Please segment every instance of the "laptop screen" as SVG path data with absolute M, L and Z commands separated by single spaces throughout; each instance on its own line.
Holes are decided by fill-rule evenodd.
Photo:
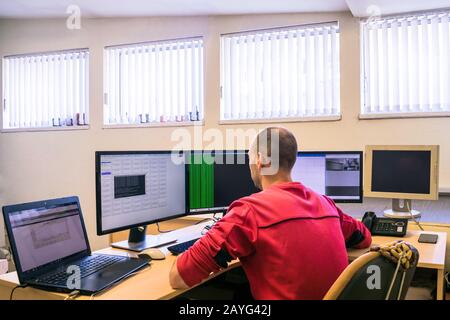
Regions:
M 64 258 L 88 249 L 81 220 L 79 206 L 77 202 L 69 202 L 56 205 L 48 204 L 44 206 L 9 213 L 9 220 L 13 237 L 16 247 L 17 255 L 22 271 L 25 272 L 44 265 L 51 262 Z

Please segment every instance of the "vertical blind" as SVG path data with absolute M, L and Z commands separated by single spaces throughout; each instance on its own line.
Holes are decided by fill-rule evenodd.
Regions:
M 104 124 L 108 125 L 177 122 L 203 120 L 203 42 L 202 38 L 183 39 L 109 47 L 105 48 L 104 103 Z
M 76 50 L 26 55 L 8 56 L 3 59 L 3 129 L 80 126 L 89 124 L 88 113 L 88 68 L 89 54 L 88 49 Z
M 435 12 L 404 16 L 390 17 L 362 22 L 362 84 L 363 88 L 362 109 L 362 114 L 441 112 L 450 111 L 449 95 L 450 87 L 449 60 L 450 56 L 449 43 L 450 26 L 449 22 L 450 12 L 439 13 Z
M 339 75 L 339 27 L 337 22 L 290 27 L 223 35 L 221 37 L 221 120 L 247 120 L 331 116 L 340 114 Z

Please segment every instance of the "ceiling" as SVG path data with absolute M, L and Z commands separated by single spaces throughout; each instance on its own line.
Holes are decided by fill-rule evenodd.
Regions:
M 365 17 L 373 15 L 388 15 L 409 12 L 432 10 L 444 8 L 450 8 L 450 0 L 346 0 L 349 9 L 355 17 Z
M 272 13 L 295 12 L 323 12 L 344 11 L 349 10 L 344 0 L 222 0 L 0 0 L 0 17 L 67 17 L 66 10 L 68 6 L 74 4 L 80 7 L 82 16 L 90 17 L 145 16 L 186 15 L 212 15 L 235 14 Z
M 82 17 L 127 17 L 150 16 L 199 15 L 250 14 L 265 13 L 310 12 L 323 12 L 350 11 L 357 17 L 368 16 L 372 12 L 387 14 L 425 10 L 450 7 L 450 0 L 322 0 L 0 0 L 0 18 L 29 18 L 66 17 L 70 14 L 66 12 L 70 5 L 76 5 L 80 8 Z

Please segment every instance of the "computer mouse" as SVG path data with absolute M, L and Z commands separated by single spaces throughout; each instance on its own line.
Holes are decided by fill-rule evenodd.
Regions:
M 138 253 L 138 257 L 151 260 L 161 260 L 165 259 L 165 254 L 160 250 L 155 248 L 151 248 L 151 249 L 146 250 L 139 254 Z

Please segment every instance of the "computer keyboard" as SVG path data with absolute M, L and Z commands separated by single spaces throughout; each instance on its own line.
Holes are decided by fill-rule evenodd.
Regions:
M 167 248 L 172 254 L 177 255 L 182 253 L 190 248 L 199 238 L 198 238 L 184 242 L 175 244 L 175 245 L 170 246 Z
M 92 255 L 94 256 L 89 256 L 80 261 L 78 261 L 73 264 L 79 267 L 80 269 L 81 278 L 84 278 L 96 272 L 124 259 L 124 257 L 108 255 Z M 71 274 L 66 271 L 69 266 L 64 267 L 56 271 L 43 276 L 38 279 L 39 282 L 57 285 L 65 285 L 68 278 Z

